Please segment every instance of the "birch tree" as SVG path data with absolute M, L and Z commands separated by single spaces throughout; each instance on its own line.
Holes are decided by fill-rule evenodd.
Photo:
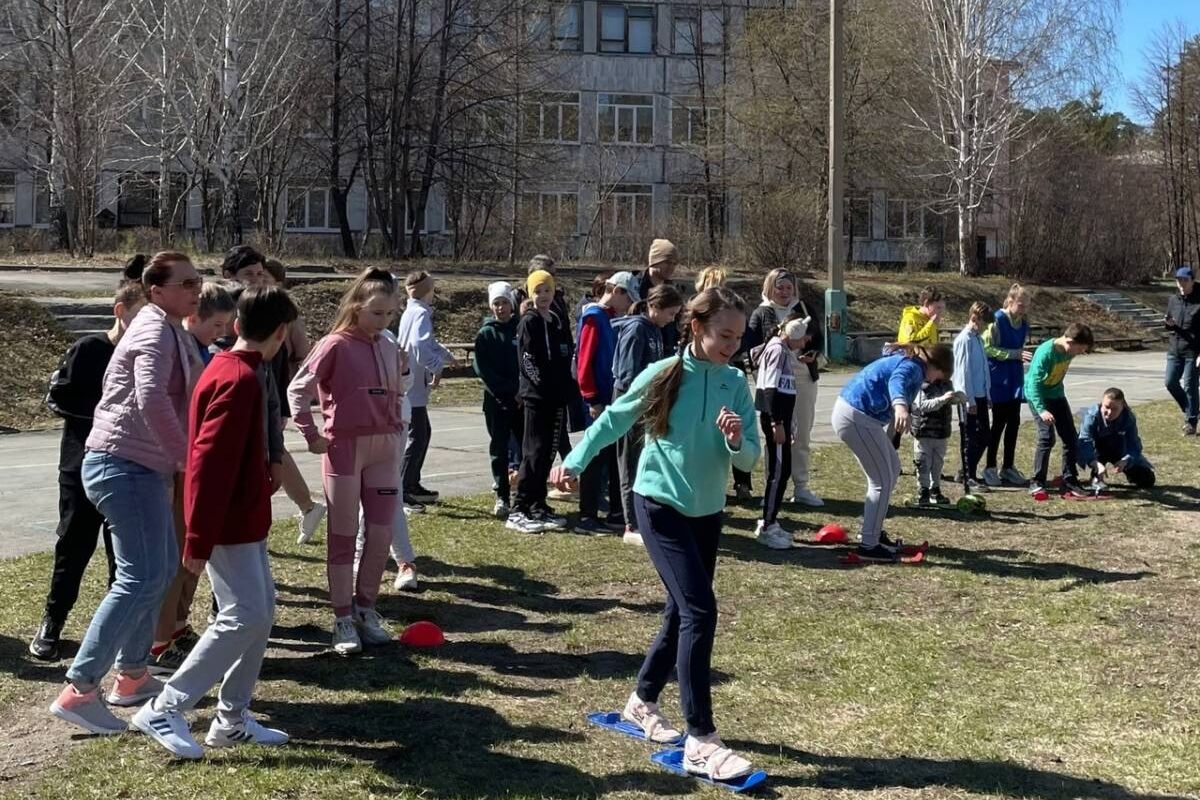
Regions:
M 978 272 L 973 243 L 978 215 L 990 191 L 1004 188 L 1011 142 L 1018 137 L 1026 141 L 1025 153 L 1037 145 L 1028 138 L 1031 116 L 1022 112 L 1024 108 L 1053 105 L 1084 93 L 1080 89 L 1104 77 L 1115 48 L 1113 27 L 1120 0 L 914 0 L 914 21 L 926 35 L 919 52 L 925 95 L 911 98 L 908 105 L 915 128 L 930 137 L 934 150 L 924 176 L 945 186 L 945 205 L 955 216 L 958 266 L 962 275 Z

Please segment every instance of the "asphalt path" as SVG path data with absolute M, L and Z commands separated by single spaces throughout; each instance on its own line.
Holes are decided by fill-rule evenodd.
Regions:
M 0 508 L 5 509 L 0 524 L 0 559 L 53 548 L 57 519 L 57 466 L 59 431 L 40 432 L 0 435 Z M 449 496 L 482 493 L 490 488 L 486 432 L 479 408 L 434 408 L 429 411 L 434 433 L 422 480 L 427 486 Z M 1093 354 L 1076 360 L 1067 376 L 1068 396 L 1078 409 L 1097 400 L 1104 387 L 1120 386 L 1133 404 L 1168 398 L 1162 382 L 1164 355 L 1156 352 Z M 823 374 L 813 439 L 823 443 L 835 440 L 828 420 L 838 392 L 850 373 Z M 302 439 L 291 429 L 285 437 L 315 495 L 320 494 L 320 459 L 306 452 Z M 295 515 L 296 507 L 280 492 L 273 501 L 276 518 Z M 813 475 L 814 490 L 822 492 L 820 475 Z

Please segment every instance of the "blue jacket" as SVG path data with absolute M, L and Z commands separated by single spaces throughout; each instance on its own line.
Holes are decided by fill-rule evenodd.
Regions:
M 990 398 L 990 369 L 981 336 L 965 326 L 956 337 L 953 343 L 953 386 L 956 391 L 961 391 L 966 395 L 968 408 L 973 408 L 976 404 L 976 398 Z
M 884 424 L 892 420 L 892 405 L 902 403 L 910 409 L 925 379 L 922 361 L 900 353 L 883 357 L 869 364 L 843 387 L 840 397 L 852 407 Z
M 609 405 L 613 398 L 613 361 L 616 345 L 616 335 L 612 325 L 612 321 L 606 309 L 598 304 L 592 304 L 587 306 L 579 316 L 576 333 L 576 341 L 579 345 L 576 351 L 576 375 L 579 380 L 580 388 L 585 390 L 585 398 L 590 404 Z M 593 321 L 597 336 L 594 349 L 587 353 L 582 352 L 584 343 L 580 340 L 585 323 L 589 320 Z M 588 367 L 594 386 L 594 395 L 588 396 L 585 386 L 584 373 L 584 364 L 578 362 L 581 357 L 589 359 Z
M 1029 326 L 1027 317 L 1019 326 L 1014 326 L 1006 312 L 1001 308 L 995 312 L 993 323 L 984 331 L 983 340 L 988 359 L 991 381 L 990 397 L 993 404 L 998 403 L 1024 400 L 1023 384 L 1024 370 L 1021 352 L 1028 338 Z
M 1149 461 L 1145 458 L 1134 412 L 1127 406 L 1121 415 L 1110 423 L 1106 423 L 1101 413 L 1100 404 L 1093 404 L 1084 414 L 1078 437 L 1077 452 L 1078 464 L 1085 467 L 1098 460 L 1103 460 L 1107 463 L 1115 463 L 1125 457 L 1130 457 L 1131 463 L 1149 467 Z
M 664 357 L 663 339 L 660 329 L 652 323 L 648 317 L 638 314 L 613 319 L 611 324 L 616 335 L 616 346 L 612 365 L 614 394 L 621 395 L 628 391 L 634 380 L 646 367 Z

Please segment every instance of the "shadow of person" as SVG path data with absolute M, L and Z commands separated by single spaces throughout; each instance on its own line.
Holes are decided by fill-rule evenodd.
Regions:
M 872 757 L 820 755 L 790 747 L 744 741 L 728 742 L 732 748 L 767 757 L 779 757 L 816 770 L 803 776 L 772 776 L 770 783 L 777 786 L 859 791 L 901 788 L 918 789 L 941 787 L 982 795 L 1067 800 L 1186 800 L 1183 796 L 1133 792 L 1119 784 L 1035 768 L 1009 761 L 896 757 Z
M 59 660 L 46 662 L 37 660 L 28 652 L 29 641 L 0 633 L 0 673 L 9 675 L 18 680 L 51 683 L 61 683 L 65 681 L 65 674 L 78 649 L 79 642 L 65 639 L 61 640 L 61 651 Z M 32 638 L 33 629 L 29 632 Z
M 430 580 L 425 579 L 421 585 L 426 588 L 453 594 L 466 601 L 493 606 L 513 607 L 540 614 L 552 615 L 561 614 L 594 614 L 618 608 L 636 613 L 654 613 L 662 609 L 662 602 L 631 603 L 618 598 L 562 596 L 555 592 L 551 594 L 530 593 L 523 589 L 505 588 L 476 583 Z
M 313 703 L 259 702 L 255 705 L 291 734 L 293 746 L 271 752 L 248 755 L 257 765 L 322 769 L 338 768 L 332 753 L 372 765 L 381 780 L 363 788 L 376 795 L 392 794 L 402 787 L 425 797 L 478 799 L 511 796 L 550 798 L 594 798 L 613 791 L 639 791 L 662 795 L 682 794 L 695 790 L 694 781 L 655 770 L 647 761 L 644 769 L 594 777 L 571 765 L 512 753 L 526 744 L 569 744 L 583 742 L 584 735 L 542 726 L 512 724 L 493 708 L 431 696 L 395 702 Z
M 1149 504 L 1164 506 L 1173 510 L 1190 511 L 1194 512 L 1200 509 L 1200 488 L 1191 486 L 1160 484 L 1149 490 L 1139 491 L 1137 496 L 1142 496 Z

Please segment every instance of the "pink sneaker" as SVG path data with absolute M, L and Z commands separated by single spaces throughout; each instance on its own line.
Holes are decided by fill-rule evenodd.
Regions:
M 147 700 L 158 696 L 163 688 L 162 682 L 147 672 L 135 678 L 123 673 L 118 673 L 112 689 L 106 698 L 110 705 L 125 707 L 139 705 Z
M 112 714 L 99 696 L 97 688 L 85 693 L 79 693 L 72 684 L 67 684 L 49 708 L 51 714 L 63 720 L 78 726 L 91 733 L 101 735 L 115 735 L 127 731 L 127 724 Z

